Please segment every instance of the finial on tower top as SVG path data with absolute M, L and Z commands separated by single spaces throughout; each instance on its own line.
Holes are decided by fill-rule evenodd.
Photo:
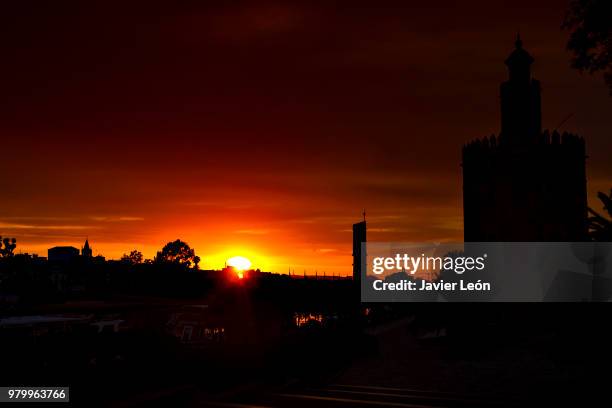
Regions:
M 363 216 L 363 220 L 365 223 L 366 219 L 366 211 L 367 210 L 363 209 L 363 214 L 362 212 Z
M 520 36 L 520 32 L 517 31 L 516 39 L 515 42 L 515 46 L 517 49 L 522 48 L 523 43 Z

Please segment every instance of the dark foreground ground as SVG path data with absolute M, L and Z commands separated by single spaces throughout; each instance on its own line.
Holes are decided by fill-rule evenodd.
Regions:
M 261 273 L 239 282 L 224 275 L 170 270 L 154 265 L 132 270 L 123 265 L 87 263 L 74 265 L 74 270 L 53 270 L 52 265 L 7 269 L 0 298 L 0 386 L 70 386 L 71 406 L 149 407 L 244 406 L 274 407 L 317 406 L 467 406 L 609 406 L 612 358 L 612 309 L 609 303 L 488 304 L 484 303 L 359 304 L 351 279 L 300 279 Z M 49 276 L 56 277 L 63 291 L 52 285 Z
M 452 314 L 447 306 L 426 306 L 440 310 L 421 309 L 362 327 L 359 331 L 343 330 L 330 333 L 312 328 L 300 334 L 301 338 L 284 354 L 270 354 L 248 362 L 234 362 L 219 373 L 218 381 L 211 381 L 207 365 L 192 367 L 192 372 L 171 384 L 162 384 L 157 388 L 104 402 L 105 405 L 121 407 L 176 406 L 193 407 L 208 406 L 231 407 L 343 407 L 363 406 L 426 407 L 608 406 L 610 400 L 607 390 L 611 376 L 607 369 L 611 360 L 608 305 L 487 305 L 486 313 L 483 305 L 455 306 Z

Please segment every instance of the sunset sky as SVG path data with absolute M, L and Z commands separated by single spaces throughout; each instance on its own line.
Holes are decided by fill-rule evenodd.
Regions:
M 0 43 L 2 48 L 0 101 L 1 173 L 0 235 L 18 239 L 18 250 L 46 256 L 47 248 L 57 245 L 81 246 L 87 236 L 95 253 L 114 259 L 135 248 L 150 257 L 167 242 L 180 237 L 196 249 L 204 268 L 219 268 L 229 256 L 241 255 L 253 260 L 253 267 L 279 272 L 351 273 L 351 224 L 360 220 L 363 207 L 367 212 L 370 241 L 459 241 L 463 237 L 460 156 L 463 142 L 499 131 L 498 86 L 507 76 L 503 62 L 512 49 L 517 29 L 535 59 L 534 76 L 542 82 L 543 127 L 554 128 L 569 114 L 574 115 L 563 127 L 587 138 L 589 205 L 601 209 L 594 193 L 612 188 L 612 100 L 601 77 L 582 76 L 570 68 L 565 46 L 568 34 L 559 29 L 568 3 L 561 1 L 485 1 L 441 1 L 413 7 L 407 2 L 178 2 L 123 4 L 128 2 L 17 2 L 1 5 Z

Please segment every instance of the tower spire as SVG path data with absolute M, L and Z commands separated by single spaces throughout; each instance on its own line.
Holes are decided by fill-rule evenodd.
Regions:
M 523 43 L 520 36 L 520 31 L 517 31 L 515 43 L 515 47 L 518 49 L 522 48 Z
M 88 241 L 88 237 L 87 237 L 83 247 L 82 247 L 81 251 L 81 255 L 85 257 L 91 258 L 93 255 L 92 250 L 90 246 Z

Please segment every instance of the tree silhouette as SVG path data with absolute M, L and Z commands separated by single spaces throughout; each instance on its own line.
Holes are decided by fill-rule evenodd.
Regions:
M 132 250 L 129 254 L 125 254 L 121 257 L 121 261 L 127 263 L 134 265 L 143 263 L 143 253 L 137 250 Z
M 9 237 L 2 238 L 0 235 L 0 257 L 12 257 L 14 254 L 14 250 L 16 247 L 16 239 L 14 238 L 7 238 Z
M 587 72 L 591 73 L 602 72 L 612 95 L 612 0 L 573 0 L 570 4 L 562 28 L 572 31 L 567 44 L 567 49 L 573 53 L 572 66 L 582 72 Z
M 612 241 L 612 220 L 606 218 L 589 207 L 588 211 L 592 215 L 588 218 L 590 234 L 593 240 L 608 242 Z M 612 216 L 612 188 L 609 195 L 602 192 L 598 192 L 598 197 L 602 202 L 605 210 L 611 218 Z
M 169 263 L 176 264 L 190 268 L 198 269 L 198 265 L 200 261 L 199 257 L 195 255 L 195 250 L 191 248 L 188 244 L 178 239 L 168 243 L 159 251 L 157 253 L 154 260 L 157 263 Z

